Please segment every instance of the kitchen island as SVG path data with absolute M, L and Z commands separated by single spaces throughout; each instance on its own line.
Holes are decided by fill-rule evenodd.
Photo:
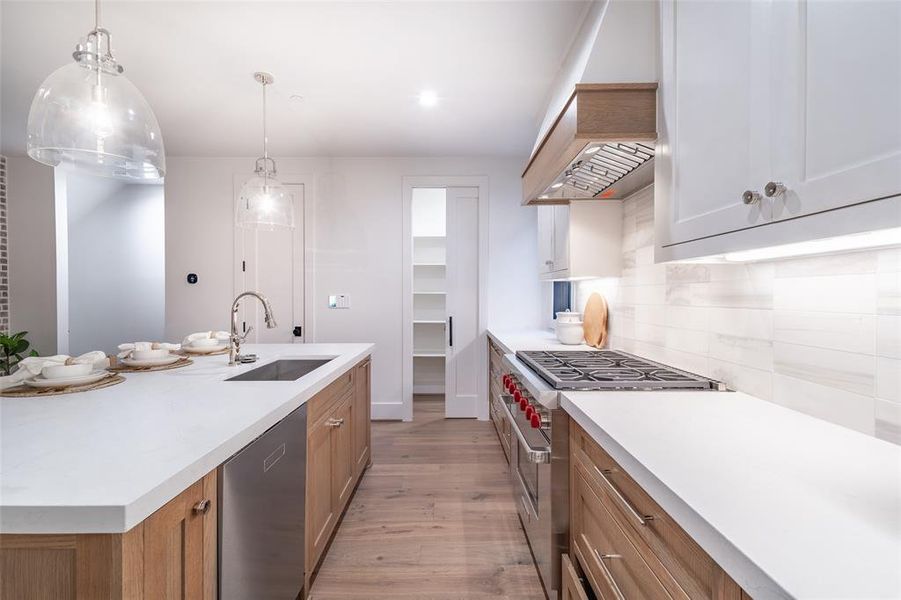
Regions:
M 248 345 L 246 349 L 260 356 L 257 363 L 228 367 L 227 356 L 194 357 L 192 366 L 164 371 L 126 374 L 124 384 L 78 394 L 0 400 L 0 474 L 0 556 L 5 573 L 3 591 L 35 598 L 17 586 L 29 576 L 47 578 L 47 573 L 59 575 L 60 585 L 71 579 L 71 594 L 61 595 L 56 587 L 54 597 L 166 597 L 146 594 L 159 582 L 148 581 L 148 572 L 139 551 L 149 549 L 145 525 L 174 512 L 171 531 L 183 534 L 184 550 L 205 554 L 202 566 L 185 565 L 177 587 L 195 589 L 199 597 L 215 597 L 216 468 L 302 405 L 309 403 L 307 503 L 327 518 L 323 524 L 307 522 L 308 572 L 313 570 L 369 458 L 369 359 L 373 345 L 361 344 Z M 331 358 L 328 363 L 293 381 L 225 381 L 274 361 L 293 358 Z M 324 445 L 340 452 L 340 456 L 323 456 L 328 472 L 324 474 L 319 459 L 323 447 L 311 448 L 312 440 L 321 440 L 320 429 L 328 434 L 336 410 L 346 410 L 348 425 L 335 443 Z M 316 477 L 328 477 L 345 462 L 349 478 L 339 502 L 324 506 L 321 499 L 309 495 L 334 484 L 329 479 L 316 486 Z M 195 513 L 208 519 L 193 538 L 187 523 Z M 187 495 L 197 495 L 199 504 L 180 502 Z M 108 565 L 115 573 L 104 573 L 99 564 Z M 174 583 L 165 575 L 164 586 Z

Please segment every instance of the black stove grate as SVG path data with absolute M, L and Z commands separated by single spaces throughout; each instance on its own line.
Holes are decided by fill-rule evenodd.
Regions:
M 594 351 L 519 351 L 515 355 L 556 389 L 596 390 L 611 389 L 649 390 L 656 389 L 691 389 L 702 390 L 721 389 L 719 382 L 616 350 L 598 350 Z

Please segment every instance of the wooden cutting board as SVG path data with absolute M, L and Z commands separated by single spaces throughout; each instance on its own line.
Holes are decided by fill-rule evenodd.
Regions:
M 601 348 L 605 346 L 607 341 L 608 308 L 606 300 L 599 294 L 595 292 L 590 295 L 586 304 L 583 315 L 583 328 L 585 343 L 590 346 Z

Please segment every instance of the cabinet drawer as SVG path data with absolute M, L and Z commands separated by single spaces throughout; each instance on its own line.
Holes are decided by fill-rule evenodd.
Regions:
M 670 600 L 687 598 L 660 565 L 648 565 L 649 551 L 642 552 L 619 525 L 604 497 L 596 494 L 589 482 L 584 465 L 576 464 L 573 470 L 572 547 L 593 588 L 600 597 L 621 600 L 628 598 L 640 598 L 650 600 Z M 661 578 L 670 579 L 664 583 Z
M 561 576 L 562 574 L 561 592 L 561 600 L 589 600 L 589 597 L 585 590 L 582 579 L 579 576 L 568 555 L 564 554 L 562 557 Z
M 691 598 L 717 598 L 723 575 L 722 570 L 640 486 L 592 439 L 573 422 L 573 438 L 570 443 L 573 460 L 583 464 L 586 477 L 592 482 L 592 487 L 605 498 L 606 504 L 628 534 L 639 539 L 647 545 L 656 557 Z
M 351 368 L 327 386 L 314 397 L 310 401 L 308 409 L 308 422 L 315 423 L 328 415 L 332 410 L 335 404 L 345 396 L 349 390 L 354 390 L 355 373 L 356 369 Z

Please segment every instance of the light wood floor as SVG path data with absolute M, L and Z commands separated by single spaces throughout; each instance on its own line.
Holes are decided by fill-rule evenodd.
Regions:
M 365 475 L 338 530 L 311 590 L 311 599 L 377 599 L 462 600 L 494 598 L 542 600 L 544 596 L 518 518 L 508 482 L 507 465 L 491 421 L 445 420 L 443 400 L 417 398 L 414 404 L 414 422 L 373 422 L 373 464 Z

